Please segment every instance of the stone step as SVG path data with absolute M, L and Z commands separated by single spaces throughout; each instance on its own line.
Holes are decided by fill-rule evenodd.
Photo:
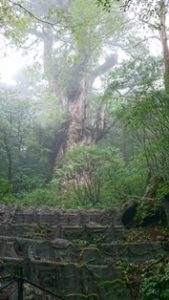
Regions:
M 49 229 L 49 226 L 40 226 L 36 224 L 25 224 L 19 223 L 21 224 L 0 224 L 0 236 L 18 237 L 29 238 L 49 239 L 53 239 L 54 237 L 51 227 Z
M 23 268 L 23 276 L 29 280 L 61 296 L 66 300 L 117 300 L 121 299 L 130 300 L 134 300 L 125 285 L 125 281 L 123 275 L 127 265 L 131 263 L 143 264 L 151 259 L 157 259 L 163 256 L 168 256 L 169 250 L 169 241 L 165 240 L 160 242 L 126 242 L 130 240 L 130 234 L 127 238 L 127 231 L 121 226 L 119 213 L 115 212 L 96 211 L 88 212 L 77 210 L 66 211 L 62 210 L 41 208 L 42 209 L 23 208 L 0 206 L 0 277 L 11 274 L 18 275 L 18 267 Z M 28 288 L 24 295 L 24 299 L 44 300 L 48 299 L 40 296 L 34 297 L 34 289 L 30 294 Z M 18 298 L 8 298 L 15 300 Z
M 111 243 L 83 244 L 71 243 L 70 241 L 62 239 L 57 239 L 52 241 L 38 240 L 26 239 L 22 238 L 2 237 L 1 235 L 0 240 L 0 257 L 23 258 L 23 257 L 40 261 L 45 260 L 53 262 L 77 263 L 81 262 L 87 264 L 98 264 L 101 262 L 104 264 L 110 263 L 114 263 L 118 259 L 122 260 L 126 259 L 129 261 L 144 261 L 152 258 L 157 258 L 162 255 L 165 255 L 169 250 L 169 242 L 162 242 L 140 243 L 117 243 L 115 242 Z
M 25 224 L 19 223 L 21 224 L 0 224 L 0 236 L 18 237 L 38 239 L 45 239 L 50 240 L 58 238 L 66 239 L 71 240 L 84 240 L 92 242 L 106 241 L 108 242 L 112 241 L 121 240 L 125 238 L 125 231 L 123 227 L 115 227 L 104 225 L 89 224 L 82 226 L 69 226 L 65 225 L 51 226 L 41 226 L 37 224 Z
M 119 289 L 124 300 L 131 300 L 128 290 L 121 280 L 121 269 L 112 264 L 101 264 L 103 263 L 96 264 L 64 263 L 44 261 L 28 260 L 30 259 L 12 258 L 4 257 L 0 258 L 1 266 L 0 264 L 1 269 L 5 268 L 5 272 L 1 272 L 1 275 L 9 274 L 14 275 L 18 275 L 18 266 L 22 267 L 23 273 L 23 277 L 53 292 L 67 300 L 82 300 L 80 299 L 101 300 L 105 299 L 110 300 L 115 300 L 119 299 Z
M 112 242 L 113 243 L 101 243 L 99 246 L 99 252 L 103 255 L 105 260 L 110 256 L 112 260 L 121 259 L 127 259 L 128 262 L 143 262 L 147 261 L 151 259 L 156 259 L 160 257 L 169 253 L 169 241 L 160 242 L 158 241 L 152 241 L 148 242 L 133 242 L 129 243 L 129 242 L 116 243 Z
M 98 211 L 93 211 L 73 210 L 65 211 L 60 209 L 56 209 L 40 208 L 42 209 L 34 208 L 23 208 L 8 206 L 4 206 L 0 205 L 0 223 L 15 223 L 17 224 L 22 223 L 26 224 L 35 223 L 41 225 L 45 224 L 52 225 L 66 225 L 77 226 L 81 225 L 82 226 L 86 224 L 93 222 L 102 225 L 108 225 L 113 224 L 116 214 L 115 210 L 114 212 Z
M 84 226 L 62 226 L 61 229 L 61 233 L 60 237 L 71 240 L 77 240 L 75 239 L 89 241 L 94 243 L 98 242 L 109 241 L 107 242 L 123 239 L 125 235 L 125 231 L 123 227 L 119 228 L 114 227 L 110 226 L 103 226 L 99 225 L 97 226 L 88 224 Z M 57 232 L 57 227 L 56 230 Z
M 62 261 L 73 262 L 77 260 L 80 252 L 79 248 L 74 246 L 73 244 L 66 240 L 61 239 L 57 239 L 57 240 L 52 242 L 50 241 L 40 240 L 36 240 L 21 238 L 4 237 L 0 237 L 0 256 L 3 257 L 7 256 L 13 258 L 21 258 L 26 257 L 31 259 L 42 260 L 54 261 L 58 262 Z
M 50 213 L 42 214 L 37 212 L 33 213 L 27 213 L 23 212 L 21 213 L 17 213 L 14 215 L 13 222 L 18 224 L 21 223 L 27 224 L 34 223 L 40 224 L 57 225 L 83 225 L 92 222 L 104 225 L 113 223 L 113 218 L 107 214 L 103 213 L 94 213 L 96 214 L 88 213 L 67 213 L 57 212 L 52 214 Z

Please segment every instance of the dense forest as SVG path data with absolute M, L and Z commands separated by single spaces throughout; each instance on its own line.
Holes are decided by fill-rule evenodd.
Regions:
M 0 0 L 0 19 L 1 61 L 13 51 L 19 51 L 30 62 L 18 69 L 14 79 L 14 85 L 0 80 L 0 187 L 1 203 L 27 205 L 49 205 L 63 208 L 92 207 L 106 208 L 116 206 L 133 199 L 163 199 L 169 195 L 169 62 L 168 33 L 168 0 L 136 1 L 96 0 L 21 0 Z

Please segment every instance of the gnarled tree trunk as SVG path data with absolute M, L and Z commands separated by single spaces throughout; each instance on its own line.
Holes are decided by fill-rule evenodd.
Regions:
M 70 123 L 68 131 L 67 139 L 67 143 L 66 144 L 68 149 L 72 148 L 81 142 L 83 138 L 84 125 L 85 121 L 85 114 L 86 104 L 85 106 L 86 98 L 86 93 L 87 93 L 85 84 L 85 80 L 83 80 L 81 84 L 80 94 L 79 94 L 75 100 L 74 98 L 72 102 L 70 99 L 69 103 Z

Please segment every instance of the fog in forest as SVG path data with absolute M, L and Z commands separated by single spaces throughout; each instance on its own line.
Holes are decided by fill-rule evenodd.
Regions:
M 26 0 L 22 1 L 4 0 L 0 4 L 1 25 L 0 30 L 0 151 L 0 194 L 3 202 L 24 205 L 42 205 L 66 208 L 108 208 L 124 204 L 127 200 L 150 197 L 162 198 L 169 193 L 169 151 L 169 59 L 168 36 L 168 1 L 144 1 L 139 5 L 137 0 L 130 1 L 52 0 Z

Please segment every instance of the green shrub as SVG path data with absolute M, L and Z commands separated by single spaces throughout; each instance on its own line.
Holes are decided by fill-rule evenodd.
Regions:
M 9 182 L 6 180 L 2 178 L 0 178 L 0 195 L 1 197 L 12 192 L 12 188 Z
M 55 178 L 52 183 L 53 188 L 60 193 L 63 194 L 64 199 L 66 194 L 68 196 L 67 201 L 69 201 L 69 198 L 73 199 L 79 206 L 87 208 L 94 207 L 106 207 L 111 206 L 124 198 L 125 190 L 124 178 L 125 176 L 125 165 L 123 160 L 116 149 L 112 147 L 102 147 L 99 145 L 94 145 L 90 146 L 80 146 L 68 152 L 60 169 L 57 170 Z
M 163 263 L 160 263 L 157 265 L 155 270 L 150 270 L 152 271 L 147 274 L 144 274 L 143 276 L 143 280 L 140 291 L 142 300 L 165 300 L 169 299 L 169 263 L 165 263 L 167 262 Z

